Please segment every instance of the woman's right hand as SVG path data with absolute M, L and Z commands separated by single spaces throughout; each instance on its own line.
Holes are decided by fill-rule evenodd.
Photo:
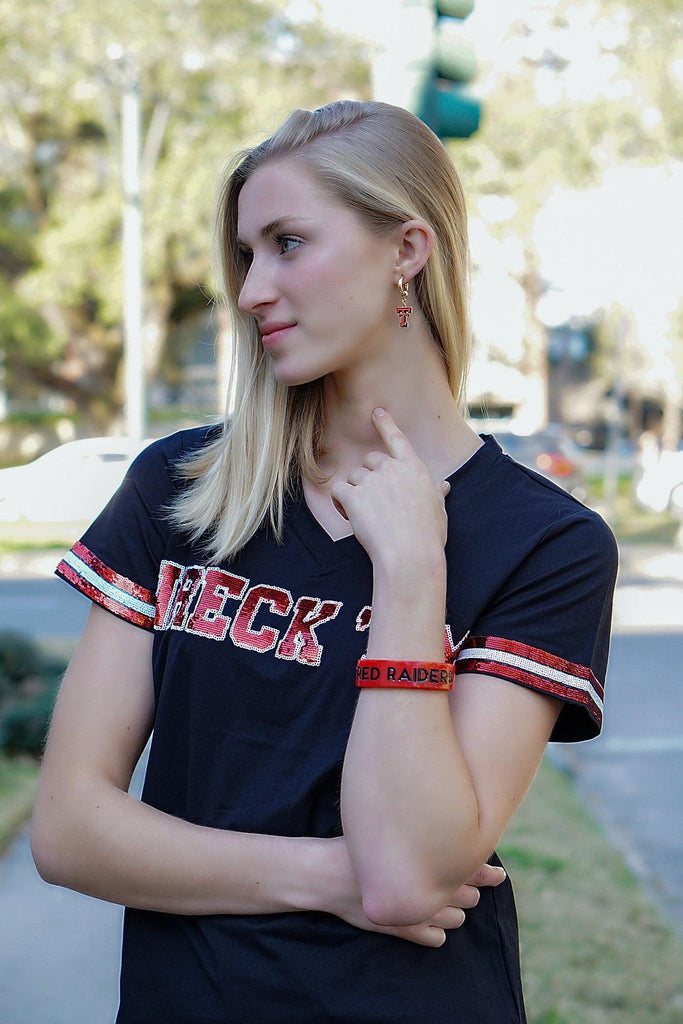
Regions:
M 502 883 L 506 876 L 502 868 L 484 863 L 470 879 L 456 890 L 450 901 L 430 920 L 414 925 L 389 927 L 375 924 L 364 914 L 360 889 L 353 870 L 344 838 L 324 840 L 329 860 L 330 875 L 327 880 L 326 905 L 319 908 L 336 916 L 360 929 L 391 935 L 424 946 L 437 948 L 444 944 L 447 930 L 461 927 L 465 921 L 465 911 L 475 908 L 480 898 L 479 889 L 483 886 L 496 886 Z

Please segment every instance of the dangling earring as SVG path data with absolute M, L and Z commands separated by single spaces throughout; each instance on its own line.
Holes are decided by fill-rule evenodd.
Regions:
M 408 286 L 404 281 L 403 276 L 400 276 L 397 283 L 397 286 L 401 295 L 402 305 L 396 307 L 396 312 L 399 319 L 398 328 L 407 328 L 409 325 L 409 318 L 413 308 L 407 304 L 408 294 Z

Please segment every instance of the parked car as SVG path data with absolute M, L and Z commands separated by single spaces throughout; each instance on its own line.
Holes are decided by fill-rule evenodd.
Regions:
M 581 465 L 581 451 L 559 427 L 551 427 L 525 435 L 506 430 L 495 429 L 493 433 L 503 450 L 519 463 L 543 475 L 566 490 L 581 501 L 586 499 L 588 491 L 586 480 Z
M 118 487 L 133 459 L 150 441 L 134 442 L 124 437 L 105 437 L 77 440 L 63 444 L 25 465 L 0 470 L 0 521 L 5 522 L 24 520 L 32 522 L 51 522 L 90 521 L 97 515 Z

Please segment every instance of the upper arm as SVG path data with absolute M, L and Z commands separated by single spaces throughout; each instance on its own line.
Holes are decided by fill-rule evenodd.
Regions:
M 40 789 L 59 789 L 81 777 L 90 776 L 108 780 L 121 789 L 127 789 L 133 770 L 150 734 L 154 712 L 154 695 L 151 664 L 153 634 L 111 614 L 97 605 L 93 605 L 86 626 L 64 678 L 56 704 L 45 754 Z
M 454 689 L 450 695 L 451 715 L 456 736 L 466 762 L 478 804 L 480 833 L 488 848 L 493 849 L 529 787 L 539 766 L 544 750 L 561 709 L 561 702 L 555 698 L 507 681 L 482 674 L 465 673 L 456 676 Z
M 493 848 L 532 781 L 549 739 L 587 739 L 601 730 L 603 683 L 607 656 L 612 595 L 616 570 L 616 556 L 613 538 L 607 527 L 591 513 L 583 510 L 556 521 L 502 583 L 494 599 L 481 612 L 456 655 L 458 670 L 451 699 L 452 720 L 477 797 L 482 835 Z

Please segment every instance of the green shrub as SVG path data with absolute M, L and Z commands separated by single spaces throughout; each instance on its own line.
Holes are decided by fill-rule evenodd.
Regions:
M 55 681 L 33 697 L 20 698 L 10 704 L 0 720 L 0 748 L 7 754 L 27 753 L 38 756 L 42 753 L 56 696 L 58 683 Z
M 0 706 L 5 699 L 15 690 L 15 683 L 7 674 L 2 665 L 0 663 Z
M 0 632 L 0 751 L 12 755 L 22 753 L 39 756 L 43 749 L 56 694 L 65 665 L 53 656 L 45 655 L 33 641 L 14 632 Z
M 21 635 L 8 631 L 1 631 L 0 636 L 0 671 L 11 681 L 16 684 L 30 677 L 40 674 L 42 667 L 42 658 L 39 650 L 33 641 Z

